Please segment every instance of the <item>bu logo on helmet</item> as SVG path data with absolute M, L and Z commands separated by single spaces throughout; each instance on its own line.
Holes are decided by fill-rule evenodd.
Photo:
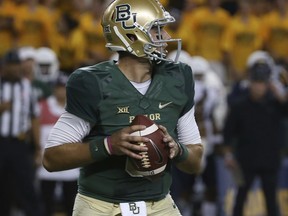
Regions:
M 134 24 L 136 21 L 136 13 L 131 13 L 131 6 L 128 4 L 124 4 L 116 6 L 116 22 L 121 22 L 124 29 L 131 29 L 135 28 Z M 126 22 L 130 20 L 132 18 L 133 20 L 132 25 L 128 26 Z

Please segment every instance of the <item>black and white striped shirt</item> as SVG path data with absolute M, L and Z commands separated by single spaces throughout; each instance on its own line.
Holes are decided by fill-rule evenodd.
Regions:
M 22 134 L 24 134 L 30 129 L 31 125 L 31 118 L 38 116 L 40 111 L 37 100 L 34 96 L 33 98 L 31 82 L 27 79 L 23 79 L 18 82 L 10 82 L 0 78 L 0 103 L 11 102 L 11 109 L 7 110 L 0 114 L 0 137 L 17 137 Z

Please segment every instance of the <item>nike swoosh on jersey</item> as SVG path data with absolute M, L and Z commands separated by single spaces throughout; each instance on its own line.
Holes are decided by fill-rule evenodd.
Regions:
M 173 102 L 171 100 L 170 102 L 163 104 L 160 102 L 159 105 L 159 109 L 163 109 L 164 108 Z

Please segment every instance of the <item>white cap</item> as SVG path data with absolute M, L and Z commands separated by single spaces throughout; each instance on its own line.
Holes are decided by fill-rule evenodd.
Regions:
M 250 55 L 247 60 L 247 65 L 246 63 L 247 68 L 251 68 L 255 63 L 265 63 L 269 65 L 270 69 L 272 69 L 273 68 L 275 64 L 273 59 L 268 52 L 261 50 L 257 50 L 250 54 Z
M 36 56 L 36 49 L 30 46 L 26 46 L 28 47 L 23 47 L 19 49 L 19 56 L 21 61 L 29 60 L 30 59 L 35 60 Z

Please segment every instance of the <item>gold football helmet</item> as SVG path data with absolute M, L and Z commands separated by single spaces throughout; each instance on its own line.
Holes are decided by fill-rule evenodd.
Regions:
M 126 51 L 138 57 L 142 57 L 147 58 L 153 61 L 166 60 L 167 51 L 166 50 L 167 44 L 171 42 L 177 43 L 178 54 L 181 50 L 181 39 L 176 39 L 166 38 L 162 36 L 163 32 L 162 28 L 167 24 L 174 22 L 175 20 L 164 8 L 158 0 L 115 0 L 107 8 L 104 13 L 102 21 L 104 36 L 107 42 L 106 47 L 113 51 L 119 52 L 120 51 Z M 157 39 L 153 38 L 151 34 L 151 29 L 157 30 Z M 178 61 L 179 54 L 174 57 L 174 61 Z

